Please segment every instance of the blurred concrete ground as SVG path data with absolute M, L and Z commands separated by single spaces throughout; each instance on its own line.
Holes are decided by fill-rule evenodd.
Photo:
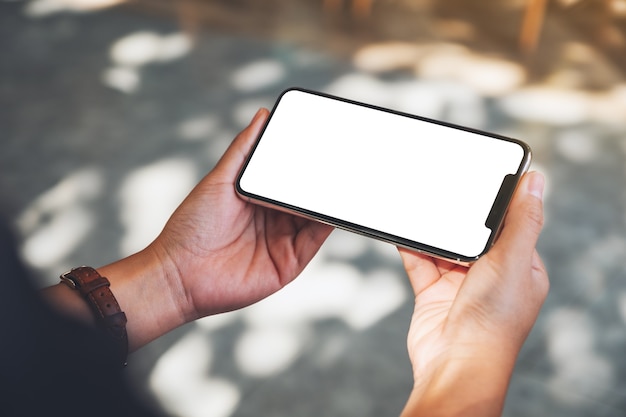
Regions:
M 102 265 L 141 248 L 156 234 L 171 211 L 213 164 L 259 106 L 270 107 L 280 91 L 295 84 L 523 139 L 534 149 L 534 167 L 547 175 L 546 225 L 539 247 L 551 275 L 551 292 L 536 326 L 519 357 L 504 416 L 622 416 L 626 414 L 626 164 L 626 84 L 624 80 L 624 1 L 613 1 L 609 18 L 583 0 L 550 4 L 534 54 L 520 53 L 518 42 L 525 1 L 504 2 L 412 1 L 374 4 L 371 16 L 351 12 L 347 3 L 334 13 L 333 1 L 187 2 L 184 8 L 172 8 L 173 2 L 157 1 L 98 8 L 112 0 L 37 0 L 0 2 L 0 187 L 3 206 L 22 232 L 24 257 L 43 286 L 55 282 L 59 273 L 79 264 Z M 394 247 L 342 232 L 335 232 L 303 276 L 282 292 L 244 311 L 202 320 L 175 331 L 132 355 L 128 371 L 139 394 L 172 416 L 374 416 L 399 414 L 412 384 L 405 348 L 405 335 L 412 308 L 411 294 Z

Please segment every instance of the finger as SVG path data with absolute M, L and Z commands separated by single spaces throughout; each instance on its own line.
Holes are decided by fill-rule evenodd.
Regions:
M 252 147 L 259 135 L 269 115 L 269 111 L 264 108 L 260 108 L 255 115 L 248 126 L 237 135 L 224 154 L 216 166 L 216 171 L 230 178 L 234 178 L 242 167 Z
M 302 268 L 304 268 L 313 257 L 330 234 L 334 229 L 333 227 L 316 221 L 307 220 L 303 227 L 301 227 L 296 236 L 295 243 L 296 256 Z
M 419 295 L 424 290 L 430 286 L 442 276 L 433 258 L 404 248 L 398 247 L 399 252 L 405 269 L 414 292 L 415 296 Z
M 543 206 L 542 197 L 544 185 L 544 178 L 539 172 L 529 172 L 524 177 L 514 195 L 505 219 L 501 235 L 488 255 L 513 261 L 522 260 L 528 261 L 532 258 L 535 247 L 543 225 Z
M 262 208 L 256 211 L 257 224 L 263 223 L 265 228 L 265 244 L 272 260 L 276 260 L 277 270 L 281 287 L 287 284 L 297 277 L 308 264 L 318 251 L 325 240 L 333 230 L 332 226 L 277 211 Z

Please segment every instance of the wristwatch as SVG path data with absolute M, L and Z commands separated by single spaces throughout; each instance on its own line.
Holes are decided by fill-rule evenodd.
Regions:
M 97 325 L 109 335 L 116 343 L 119 356 L 125 366 L 128 353 L 128 340 L 126 328 L 127 319 L 125 314 L 121 309 L 116 299 L 110 289 L 110 282 L 106 277 L 102 277 L 94 268 L 86 266 L 82 266 L 70 270 L 60 276 L 62 282 L 67 285 L 73 290 L 77 290 L 89 305 L 95 317 Z

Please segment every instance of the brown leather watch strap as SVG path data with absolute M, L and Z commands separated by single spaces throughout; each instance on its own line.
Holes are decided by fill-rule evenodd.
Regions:
M 116 299 L 110 289 L 110 283 L 107 278 L 101 276 L 93 267 L 82 266 L 73 269 L 61 275 L 61 280 L 71 288 L 79 291 L 88 303 L 95 316 L 97 324 L 111 336 L 116 342 L 122 362 L 125 366 L 128 352 L 128 341 L 126 329 L 127 320 L 125 313 L 121 309 Z

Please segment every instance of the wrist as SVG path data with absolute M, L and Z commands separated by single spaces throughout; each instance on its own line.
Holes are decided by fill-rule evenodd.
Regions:
M 484 417 L 497 416 L 501 414 L 510 378 L 512 374 L 515 362 L 515 355 L 509 356 L 485 349 L 474 353 L 469 349 L 459 355 L 440 358 L 434 366 L 415 376 L 415 384 L 401 417 L 428 415 L 430 417 L 472 416 L 479 415 Z
M 111 283 L 111 289 L 116 296 L 119 304 L 126 314 L 128 320 L 127 326 L 129 348 L 131 352 L 183 324 L 187 321 L 179 305 L 178 296 L 181 290 L 172 284 L 172 280 L 168 278 L 168 269 L 161 256 L 151 245 L 146 249 L 114 263 L 98 268 L 98 272 L 107 277 Z
M 87 302 L 79 293 L 71 289 L 63 283 L 59 283 L 48 287 L 41 290 L 40 294 L 46 302 L 58 312 L 67 316 L 91 326 L 95 325 L 95 318 L 91 311 Z

